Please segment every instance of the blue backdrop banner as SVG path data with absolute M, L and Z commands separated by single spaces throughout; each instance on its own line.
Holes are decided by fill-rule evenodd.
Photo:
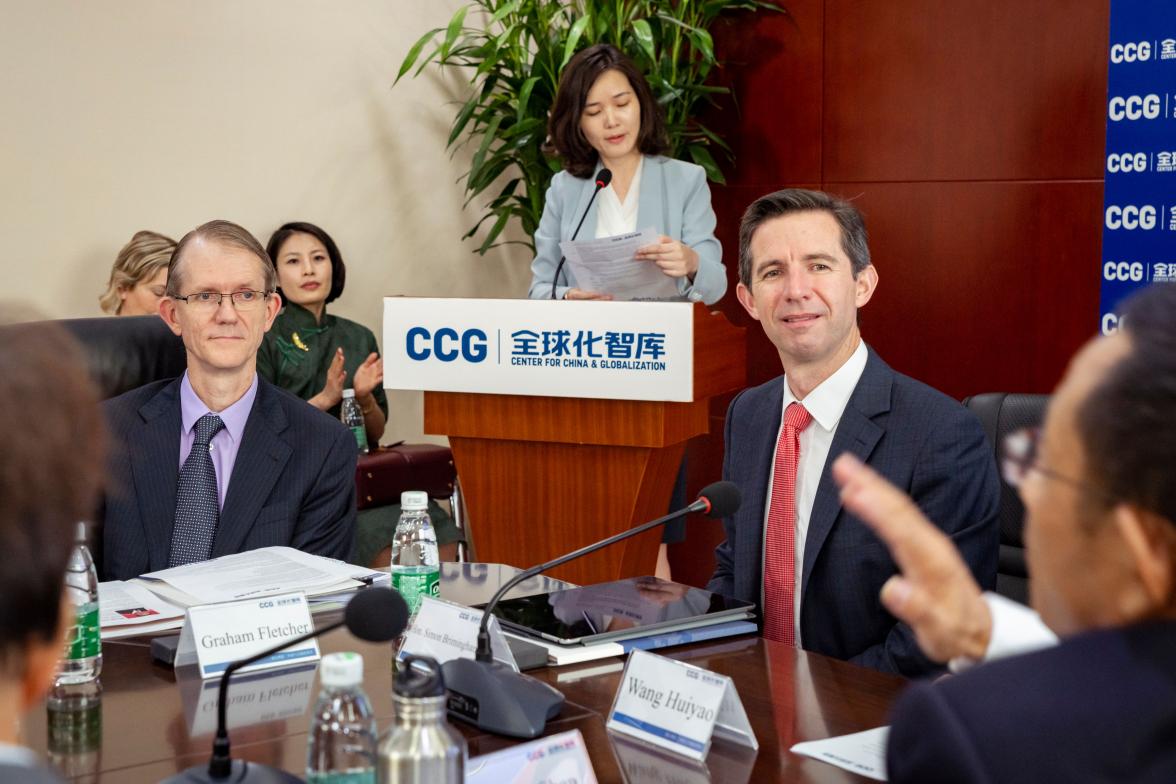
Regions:
M 1100 327 L 1104 335 L 1119 328 L 1118 305 L 1128 294 L 1153 282 L 1176 281 L 1176 0 L 1112 0 L 1110 22 L 1104 216 L 1101 268 Z

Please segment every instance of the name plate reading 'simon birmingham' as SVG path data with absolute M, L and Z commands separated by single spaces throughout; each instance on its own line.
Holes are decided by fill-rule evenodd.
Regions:
M 544 300 L 430 299 L 386 297 L 384 315 L 384 387 L 398 389 L 589 398 L 686 402 L 693 399 L 693 306 L 688 303 L 548 301 Z

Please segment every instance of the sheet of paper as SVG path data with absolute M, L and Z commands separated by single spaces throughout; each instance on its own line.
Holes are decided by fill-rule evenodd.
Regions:
M 791 752 L 822 761 L 863 776 L 880 781 L 886 781 L 886 749 L 889 727 L 884 726 L 870 730 L 823 740 L 798 743 L 791 747 Z
M 156 591 L 156 583 L 163 583 L 194 599 L 200 604 L 221 602 L 291 592 L 302 592 L 312 596 L 358 587 L 354 580 L 375 578 L 380 572 L 318 556 L 310 555 L 288 547 L 267 547 L 146 574 L 141 578 L 151 590 Z M 175 593 L 161 591 L 171 599 Z
M 165 601 L 140 585 L 119 581 L 99 583 L 98 589 L 100 608 L 100 625 L 103 630 L 128 626 L 155 625 L 162 621 L 173 620 L 177 629 L 185 613 L 183 609 Z
M 658 243 L 659 235 L 652 227 L 637 232 L 592 240 L 562 241 L 560 247 L 580 289 L 610 294 L 619 299 L 627 300 L 642 299 L 665 300 L 682 299 L 675 279 L 663 273 L 655 263 L 634 258 L 638 248 Z

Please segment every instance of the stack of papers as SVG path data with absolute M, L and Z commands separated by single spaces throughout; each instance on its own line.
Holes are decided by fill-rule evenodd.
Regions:
M 102 638 L 107 639 L 181 628 L 187 607 L 302 591 L 313 603 L 333 602 L 365 585 L 389 578 L 387 573 L 305 553 L 289 547 L 268 547 L 150 573 L 130 581 L 100 583 L 99 591 Z

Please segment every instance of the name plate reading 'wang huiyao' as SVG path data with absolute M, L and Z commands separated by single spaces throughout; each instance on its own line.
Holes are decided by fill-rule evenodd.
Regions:
M 305 594 L 298 592 L 232 602 L 197 606 L 188 608 L 176 656 L 175 667 L 198 663 L 201 678 L 208 678 L 222 673 L 232 663 L 313 631 L 314 627 Z M 317 640 L 311 639 L 288 650 L 280 651 L 238 671 L 243 673 L 317 661 L 320 657 Z
M 758 744 L 732 680 L 726 676 L 638 649 L 630 653 L 607 723 L 607 728 L 692 759 L 701 760 L 707 756 L 713 735 L 758 750 Z

